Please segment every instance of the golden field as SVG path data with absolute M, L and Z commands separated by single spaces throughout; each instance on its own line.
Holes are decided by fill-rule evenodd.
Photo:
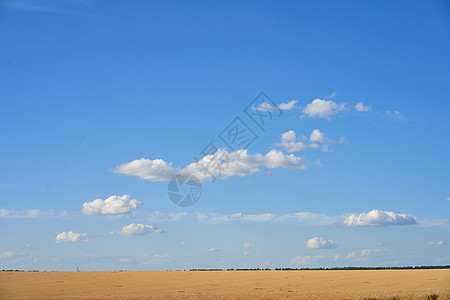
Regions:
M 168 299 L 393 299 L 450 299 L 450 270 L 348 270 L 274 271 L 162 271 L 122 272 L 0 272 L 0 299 Z

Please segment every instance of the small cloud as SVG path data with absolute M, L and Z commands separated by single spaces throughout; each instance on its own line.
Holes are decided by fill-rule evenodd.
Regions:
M 262 103 L 258 106 L 254 107 L 253 108 L 254 111 L 273 111 L 277 109 L 271 105 L 267 102 L 264 102 Z
M 336 253 L 338 254 L 335 254 L 334 259 L 334 261 L 337 261 L 339 259 L 340 255 L 340 253 Z
M 299 101 L 295 100 L 291 100 L 293 101 L 290 101 L 286 103 L 282 103 L 278 105 L 278 108 L 281 110 L 291 110 L 295 108 L 295 104 Z
M 121 231 L 116 234 L 131 236 L 129 235 L 145 235 L 151 233 L 163 233 L 163 231 L 162 230 L 151 225 L 137 224 L 133 223 L 131 224 L 123 227 Z
M 392 116 L 397 117 L 401 117 L 401 113 L 398 111 L 397 110 L 391 111 L 387 110 L 389 111 L 386 111 L 386 114 Z
M 63 232 L 57 235 L 55 239 L 55 242 L 58 243 L 67 243 L 84 242 L 88 242 L 89 240 L 87 237 L 87 233 L 75 233 L 71 231 L 67 232 Z
M 333 98 L 337 96 L 337 93 L 335 92 L 332 93 L 324 97 L 325 99 L 329 99 Z
M 373 210 L 367 213 L 353 214 L 347 217 L 344 221 L 344 225 L 349 226 L 380 226 L 403 225 L 410 225 L 417 224 L 416 218 L 414 216 L 405 214 L 397 214 L 393 212 L 377 210 Z
M 358 102 L 354 107 L 357 111 L 362 112 L 366 112 L 370 110 L 371 108 L 371 106 L 369 105 L 364 105 L 364 103 L 362 102 Z
M 432 241 L 428 242 L 428 245 L 433 246 L 442 246 L 446 245 L 446 242 L 444 241 Z
M 91 202 L 85 202 L 83 205 L 82 213 L 88 215 L 111 215 L 128 214 L 133 212 L 138 208 L 142 206 L 142 202 L 135 199 L 131 199 L 131 195 L 126 195 L 120 196 L 114 195 L 104 200 L 100 199 L 97 199 Z
M 311 134 L 309 140 L 312 142 L 316 142 L 325 143 L 327 140 L 324 133 L 322 132 L 318 129 L 314 129 Z
M 186 245 L 186 242 L 182 241 L 178 244 L 182 245 Z
M 253 243 L 244 243 L 244 249 L 247 249 L 255 247 L 255 244 Z
M 351 259 L 357 261 L 363 261 L 367 259 L 369 257 L 378 254 L 382 254 L 383 252 L 382 250 L 378 249 L 373 250 L 367 249 L 366 249 L 359 251 L 355 251 L 349 252 L 347 256 L 344 258 L 349 259 Z
M 338 247 L 338 243 L 332 240 L 328 240 L 320 237 L 316 237 L 311 239 L 306 242 L 306 247 L 309 249 L 333 249 Z
M 315 99 L 303 109 L 303 115 L 300 117 L 317 117 L 329 120 L 331 116 L 336 114 L 345 109 L 345 103 L 338 104 L 331 100 L 327 100 Z
M 291 100 L 290 102 L 284 103 L 279 104 L 277 107 L 272 106 L 270 103 L 266 102 L 261 103 L 259 106 L 253 107 L 253 110 L 256 111 L 269 111 L 269 112 L 277 110 L 277 109 L 282 110 L 291 110 L 295 108 L 295 104 L 299 101 L 295 100 Z
M 209 250 L 208 248 L 208 252 L 215 252 L 219 250 L 215 248 L 210 248 Z
M 449 201 L 450 201 L 450 195 L 449 198 L 448 196 L 446 200 Z

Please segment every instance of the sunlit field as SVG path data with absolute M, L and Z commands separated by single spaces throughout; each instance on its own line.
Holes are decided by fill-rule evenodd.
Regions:
M 325 271 L 314 270 L 310 271 L 171 271 L 127 272 L 0 272 L 0 299 L 107 299 L 111 298 L 128 299 L 287 299 L 450 299 L 450 270 L 329 270 Z

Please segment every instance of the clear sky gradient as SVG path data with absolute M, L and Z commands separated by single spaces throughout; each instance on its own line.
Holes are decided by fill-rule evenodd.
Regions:
M 376 266 L 434 265 L 450 264 L 450 175 L 450 59 L 450 5 L 443 1 L 193 1 L 0 0 L 0 269 L 80 270 L 155 270 L 201 268 Z M 185 208 L 174 205 L 167 196 L 168 179 L 183 168 L 202 180 L 202 196 L 196 204 Z M 238 116 L 258 136 L 243 153 L 226 147 L 218 135 Z M 210 160 L 199 154 L 212 140 L 233 159 L 215 179 L 203 175 L 196 160 Z M 243 111 L 263 90 L 272 101 L 251 104 L 250 113 L 273 113 L 262 131 Z

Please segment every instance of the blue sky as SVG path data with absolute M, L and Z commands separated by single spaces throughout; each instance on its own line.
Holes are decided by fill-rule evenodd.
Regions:
M 448 218 L 450 210 L 449 162 L 450 62 L 450 7 L 443 1 L 343 1 L 244 1 L 184 2 L 47 0 L 37 1 L 0 1 L 0 195 L 0 268 L 63 270 L 155 270 L 201 268 L 437 265 L 450 264 Z M 179 172 L 195 174 L 202 184 L 202 195 L 196 204 L 187 208 L 174 205 L 167 196 L 168 181 Z M 227 147 L 218 135 L 238 116 L 258 137 L 245 149 Z M 217 158 L 217 154 L 226 154 L 214 171 L 208 176 L 200 166 Z M 249 104 L 249 114 L 265 114 L 264 131 L 243 111 Z M 205 157 L 199 153 L 212 141 L 220 150 Z M 256 98 L 263 91 L 270 99 Z

